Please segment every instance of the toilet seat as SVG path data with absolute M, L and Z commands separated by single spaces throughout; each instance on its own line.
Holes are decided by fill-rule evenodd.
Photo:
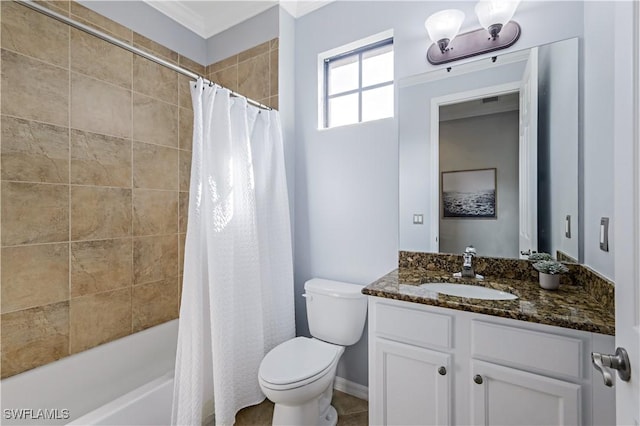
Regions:
M 260 365 L 259 378 L 265 387 L 276 390 L 285 390 L 297 388 L 313 382 L 319 379 L 329 372 L 334 364 L 340 357 L 345 348 L 315 339 L 303 337 L 298 337 L 278 345 L 267 354 Z

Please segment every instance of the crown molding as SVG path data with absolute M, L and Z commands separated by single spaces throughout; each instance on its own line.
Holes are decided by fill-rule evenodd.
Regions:
M 207 33 L 206 25 L 203 19 L 180 1 L 166 1 L 142 0 L 147 4 L 195 33 L 205 39 L 211 37 Z

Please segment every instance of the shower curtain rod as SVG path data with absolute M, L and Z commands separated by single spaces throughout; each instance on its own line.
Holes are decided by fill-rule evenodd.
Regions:
M 163 59 L 148 53 L 145 51 L 121 41 L 105 33 L 67 17 L 38 4 L 33 0 L 14 0 L 15 2 L 80 30 L 97 37 L 112 44 L 136 54 L 179 73 L 194 79 L 202 78 L 206 84 L 215 84 L 220 87 L 224 87 L 197 74 Z M 272 110 L 272 108 L 259 102 L 246 97 L 236 92 L 231 91 L 231 95 L 238 97 L 245 98 L 248 103 L 260 108 L 268 110 Z

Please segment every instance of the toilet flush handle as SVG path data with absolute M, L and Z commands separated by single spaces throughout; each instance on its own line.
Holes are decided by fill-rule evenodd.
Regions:
M 307 298 L 310 303 L 312 300 L 313 299 L 311 294 L 304 293 L 303 295 L 302 293 L 302 297 Z

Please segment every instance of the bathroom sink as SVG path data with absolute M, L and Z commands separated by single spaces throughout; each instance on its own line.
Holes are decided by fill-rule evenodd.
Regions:
M 473 285 L 446 283 L 430 283 L 428 284 L 422 284 L 421 287 L 427 290 L 451 296 L 489 300 L 516 300 L 518 297 L 510 293 L 485 287 Z

